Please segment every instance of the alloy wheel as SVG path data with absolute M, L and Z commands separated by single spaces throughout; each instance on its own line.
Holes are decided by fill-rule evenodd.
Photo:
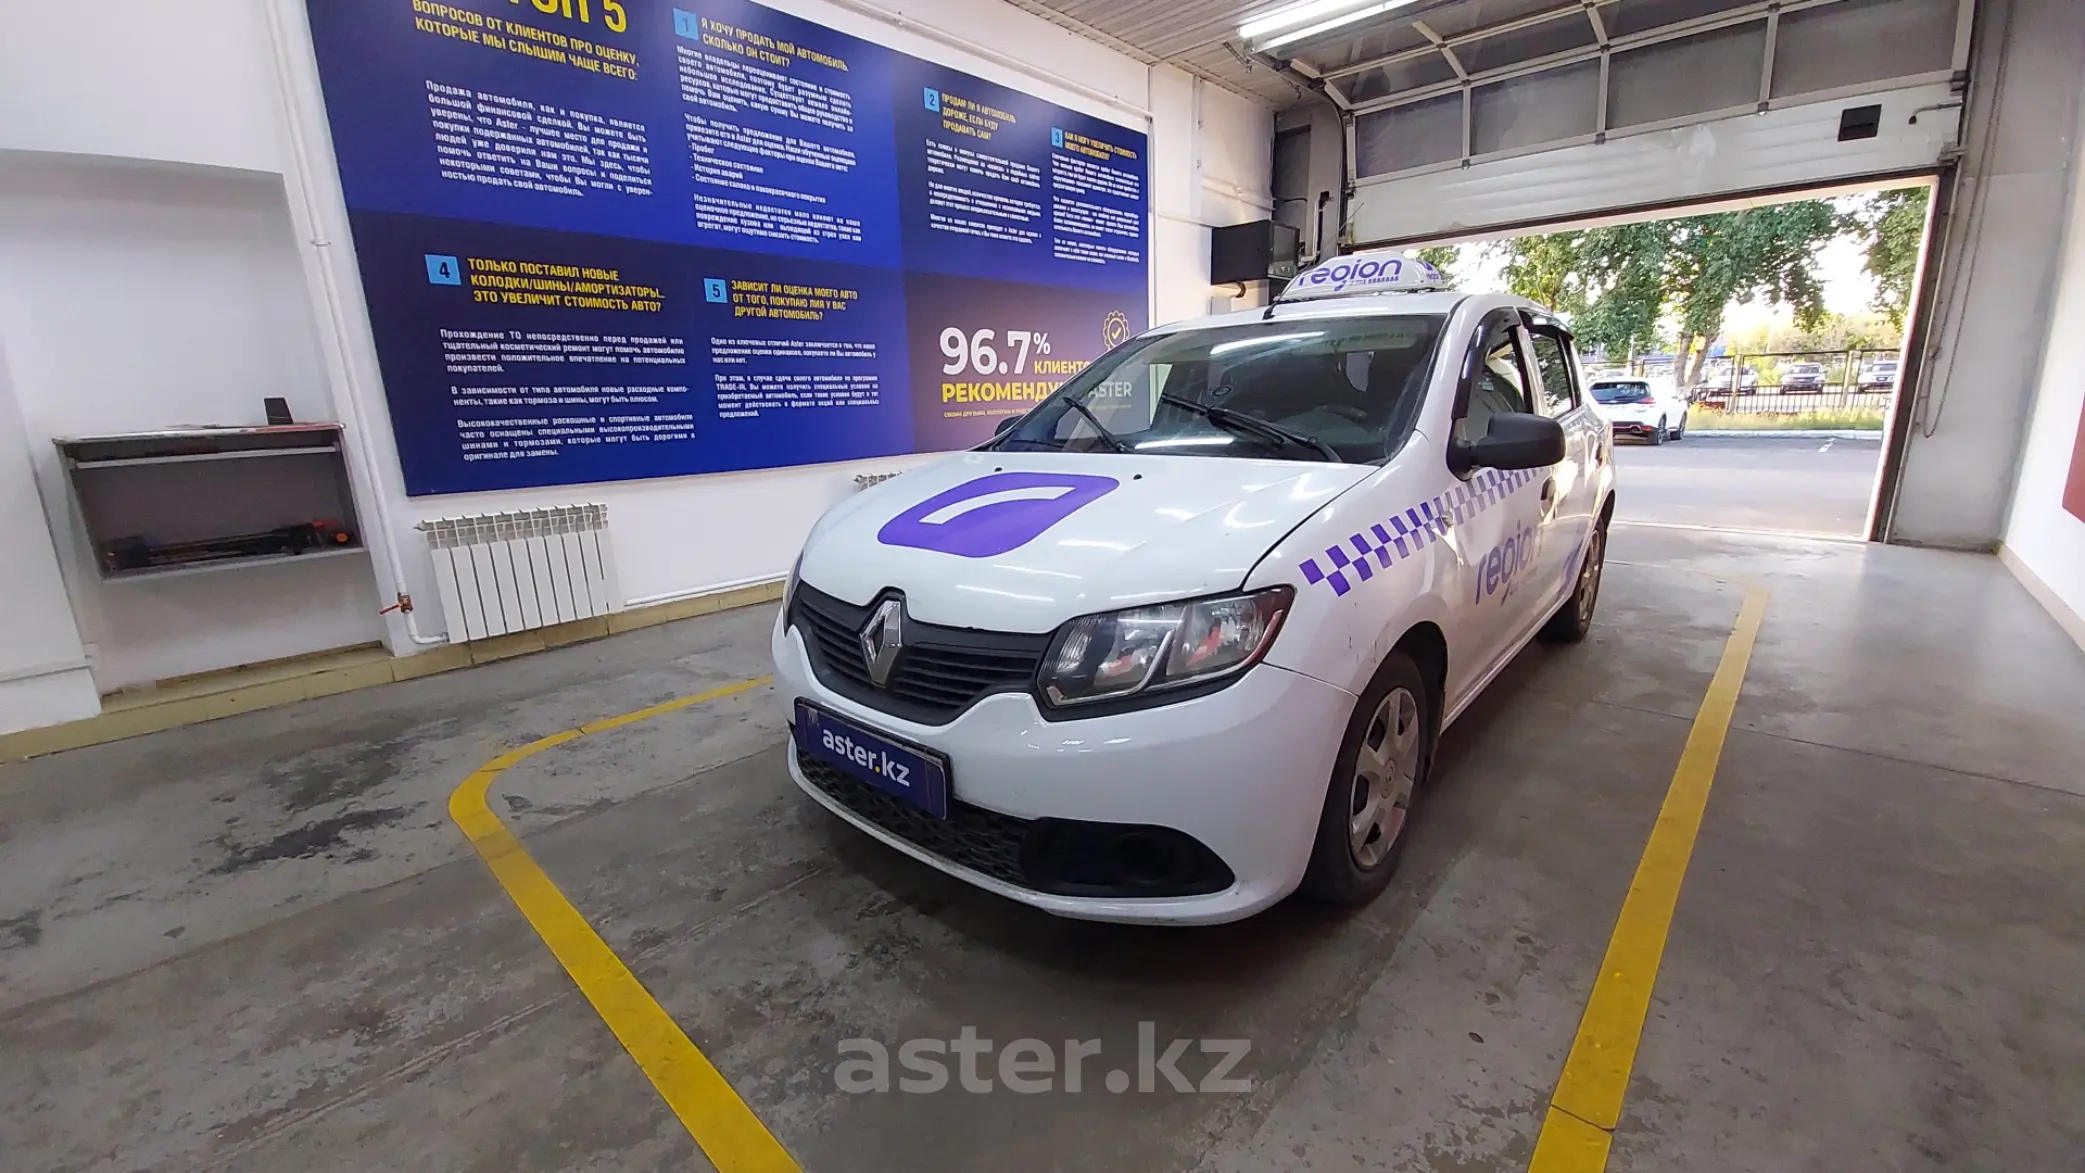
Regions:
M 1349 810 L 1349 846 L 1356 864 L 1363 869 L 1374 868 L 1386 858 L 1404 828 L 1416 787 L 1423 741 L 1418 699 L 1407 688 L 1393 688 L 1385 697 L 1365 728 L 1356 758 Z
M 1578 616 L 1581 627 L 1590 625 L 1596 603 L 1604 566 L 1605 527 L 1597 525 L 1590 539 L 1577 591 Z

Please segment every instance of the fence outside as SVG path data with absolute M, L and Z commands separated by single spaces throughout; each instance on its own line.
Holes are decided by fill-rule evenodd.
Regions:
M 1894 391 L 1780 394 L 1748 394 L 1736 396 L 1703 393 L 1693 401 L 1701 406 L 1733 413 L 1772 414 L 1872 410 L 1885 411 L 1893 401 Z
M 1855 348 L 1836 351 L 1789 351 L 1730 354 L 1711 359 L 1688 397 L 1695 402 L 1736 412 L 1787 413 L 1822 410 L 1886 408 L 1895 394 L 1900 352 L 1897 348 Z M 1672 378 L 1672 362 L 1636 357 L 1625 366 L 1627 375 Z

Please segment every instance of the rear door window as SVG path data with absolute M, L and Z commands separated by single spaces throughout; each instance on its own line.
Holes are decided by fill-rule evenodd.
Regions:
M 1576 375 L 1564 338 L 1552 329 L 1538 327 L 1530 332 L 1536 365 L 1540 372 L 1543 413 L 1553 417 L 1560 417 L 1578 406 L 1579 399 Z
M 1641 380 L 1603 380 L 1594 383 L 1592 393 L 1596 402 L 1606 405 L 1640 404 L 1652 402 L 1654 398 L 1649 383 Z

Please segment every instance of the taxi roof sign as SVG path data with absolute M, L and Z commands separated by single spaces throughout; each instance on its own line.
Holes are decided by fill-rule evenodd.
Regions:
M 1403 291 L 1435 291 L 1451 288 L 1446 276 L 1433 264 L 1394 250 L 1378 250 L 1331 258 L 1314 266 L 1293 279 L 1276 300 L 1283 303 L 1332 297 Z

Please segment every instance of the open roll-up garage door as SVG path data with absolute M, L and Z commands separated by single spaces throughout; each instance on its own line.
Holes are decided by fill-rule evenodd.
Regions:
M 1929 175 L 1940 178 L 1874 532 L 1893 541 L 1989 550 L 2002 533 L 2045 330 L 2069 204 L 2085 54 L 2085 0 L 1010 0 L 1143 58 L 1194 74 L 1273 105 L 1283 148 L 1273 152 L 1274 217 L 1298 228 L 1311 256 L 1361 247 L 1447 243 L 1592 222 L 1634 220 Z
M 1439 240 L 1583 218 L 1935 171 L 1958 143 L 1972 0 L 1796 0 L 1784 3 L 1733 3 L 1727 0 L 1460 0 L 1414 10 L 1417 20 L 1293 48 L 1302 69 L 1318 73 L 1326 94 L 1347 111 L 1350 194 L 1344 236 L 1351 245 Z

